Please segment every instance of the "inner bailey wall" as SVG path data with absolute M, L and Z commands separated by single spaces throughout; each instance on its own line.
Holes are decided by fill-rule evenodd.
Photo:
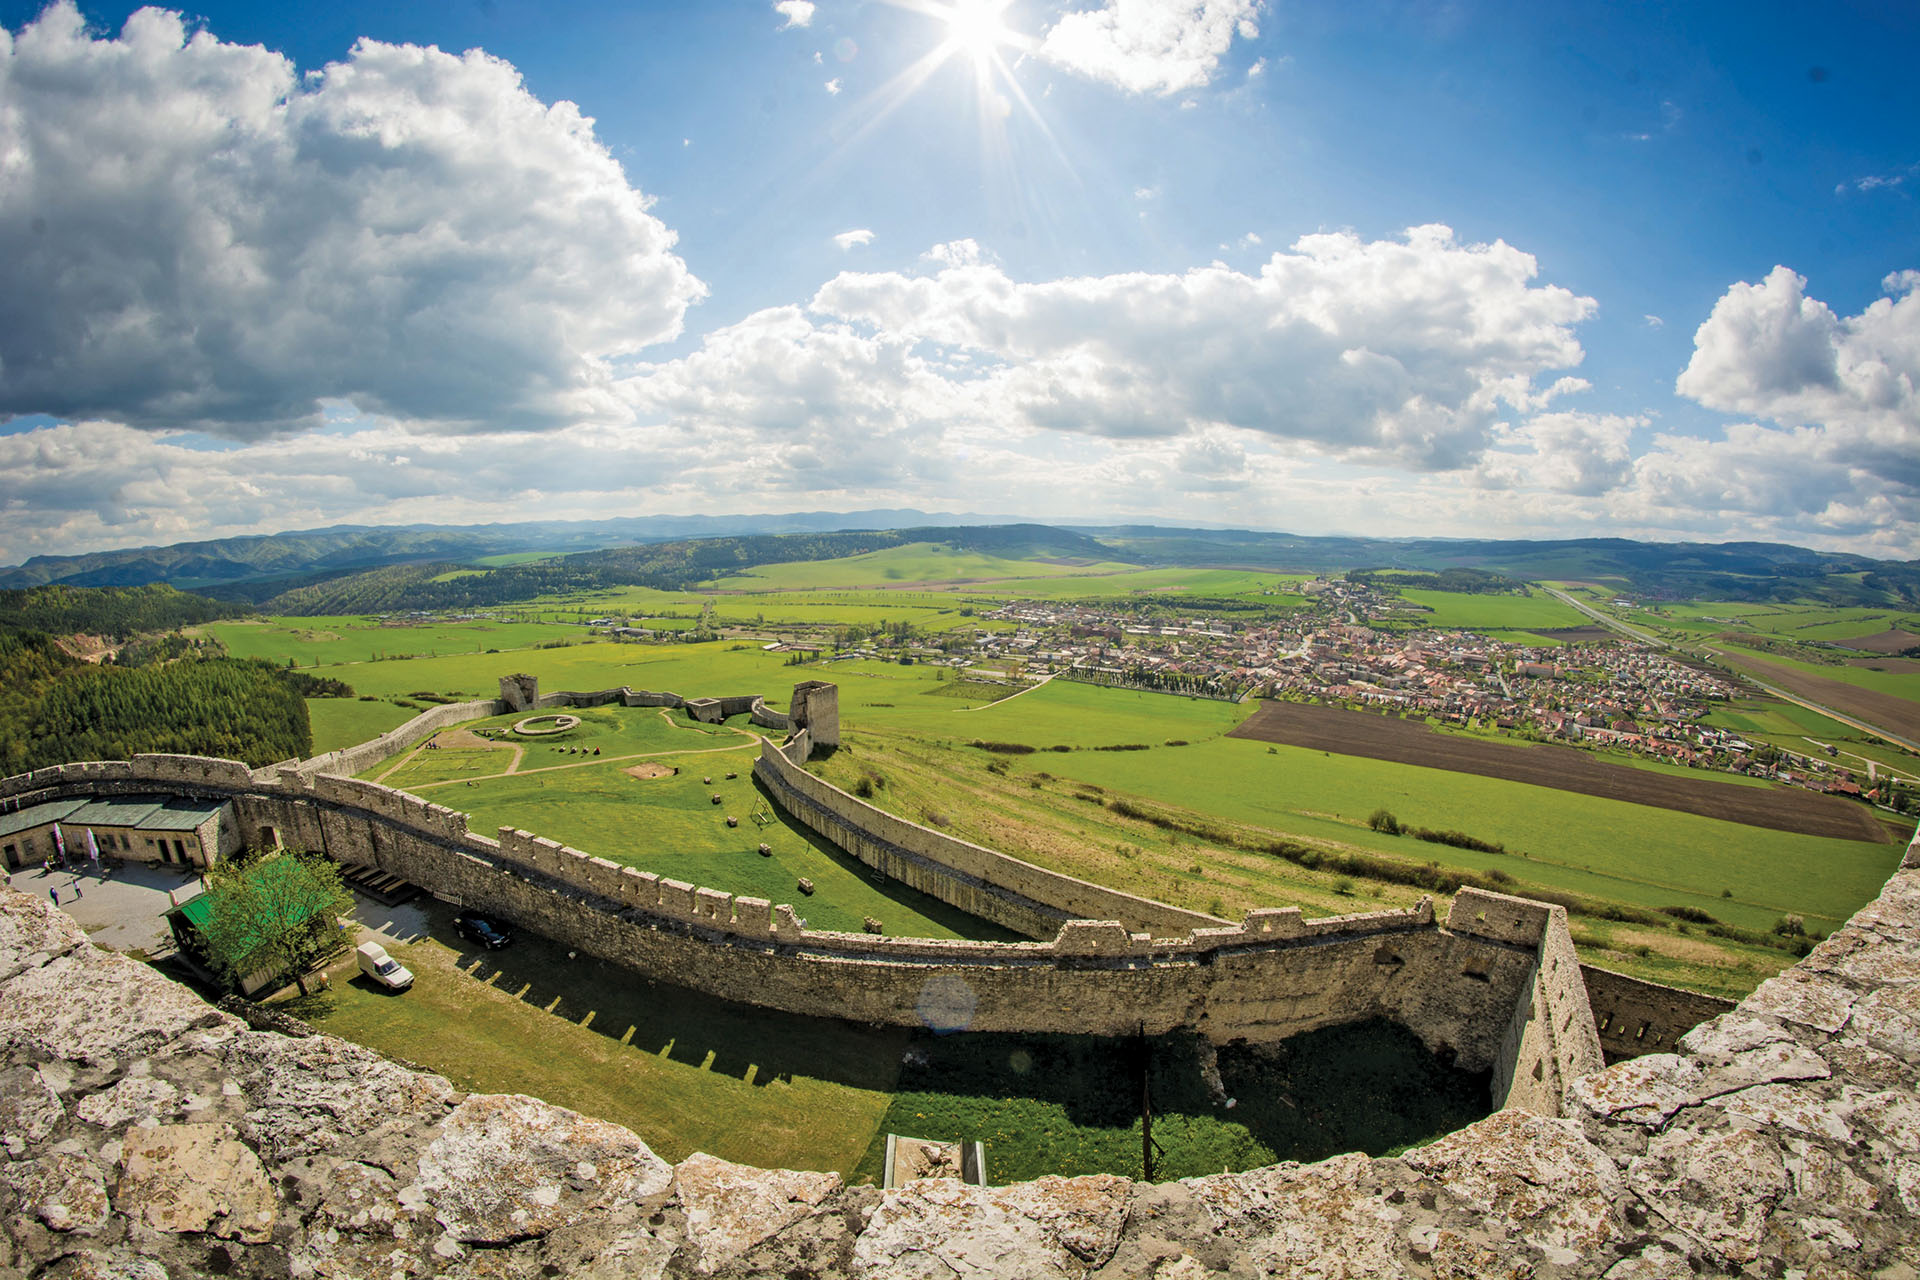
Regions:
M 1733 1001 L 1654 983 L 1590 965 L 1582 965 L 1582 974 L 1602 1048 L 1609 1063 L 1648 1054 L 1673 1052 L 1681 1039 L 1693 1028 L 1736 1007 Z
M 93 794 L 112 788 L 228 795 L 241 833 L 272 829 L 288 847 L 314 849 L 346 864 L 374 866 L 624 967 L 716 996 L 806 1014 L 896 1025 L 1117 1035 L 1190 1028 L 1215 1040 L 1268 1040 L 1369 1016 L 1391 1017 L 1469 1069 L 1496 1069 L 1515 1004 L 1527 997 L 1542 938 L 1527 928 L 1550 917 L 1517 915 L 1505 900 L 1464 890 L 1446 929 L 1435 923 L 1431 906 L 1309 921 L 1296 909 L 1254 911 L 1238 926 L 1207 927 L 1156 940 L 1112 920 L 1065 922 L 1051 941 L 1011 944 L 890 938 L 804 929 L 790 905 L 725 893 L 637 871 L 507 827 L 491 838 L 468 832 L 466 815 L 369 781 L 288 771 L 265 781 L 234 762 L 146 756 L 131 762 L 68 766 L 0 783 L 0 793 Z
M 364 743 L 316 756 L 293 767 L 305 775 L 325 774 L 348 776 L 362 772 L 409 748 L 443 728 L 508 711 L 507 704 L 499 700 L 476 700 L 441 705 L 428 709 L 392 730 Z
M 753 1169 L 698 1153 L 671 1167 L 627 1131 L 530 1098 L 460 1093 L 445 1081 L 242 1004 L 213 1009 L 151 967 L 92 946 L 77 925 L 43 898 L 0 888 L 0 1073 L 8 1106 L 8 1177 L 0 1180 L 0 1268 L 11 1274 L 301 1274 L 537 1277 L 609 1266 L 661 1277 L 875 1279 L 918 1269 L 1091 1280 L 1170 1280 L 1174 1275 L 1529 1276 L 1616 1280 L 1703 1276 L 1911 1276 L 1920 1260 L 1920 1004 L 1920 842 L 1878 896 L 1810 955 L 1665 1052 L 1579 1080 L 1559 1121 L 1508 1109 L 1397 1157 L 1342 1156 L 1152 1185 L 1106 1174 L 982 1188 L 935 1180 L 890 1190 L 844 1185 L 836 1175 Z
M 1497 897 L 1504 913 L 1514 917 L 1516 927 L 1539 937 L 1521 999 L 1517 1002 L 1494 1066 L 1493 1097 L 1548 1117 L 1559 1114 L 1560 1101 L 1574 1081 L 1605 1066 L 1599 1037 L 1563 907 L 1491 894 L 1463 894 L 1456 898 L 1448 923 L 1463 912 L 1486 912 Z
M 1031 937 L 1049 937 L 1067 919 L 1117 919 L 1133 929 L 1169 936 L 1225 924 L 1218 918 L 1145 899 L 1046 869 L 891 815 L 805 771 L 798 741 L 781 746 L 765 743 L 754 772 L 781 806 L 806 826 L 873 867 L 921 891 Z

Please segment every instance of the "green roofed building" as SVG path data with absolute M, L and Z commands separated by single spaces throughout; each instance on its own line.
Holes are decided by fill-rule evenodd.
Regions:
M 242 993 L 250 996 L 283 982 L 289 971 L 284 952 L 275 950 L 268 944 L 291 934 L 306 934 L 309 944 L 299 949 L 305 954 L 318 955 L 336 951 L 346 943 L 334 910 L 346 904 L 315 895 L 311 878 L 295 855 L 280 854 L 263 858 L 237 874 L 256 892 L 232 894 L 223 898 L 218 884 L 164 913 L 177 945 L 197 962 L 216 972 L 221 968 L 209 944 L 209 927 L 218 902 L 235 903 L 235 909 L 257 913 L 246 915 L 234 949 L 240 956 L 273 956 L 256 964 L 244 962 L 238 986 Z
M 84 861 L 90 857 L 89 833 L 102 858 L 172 864 L 205 869 L 238 848 L 240 841 L 229 801 L 132 795 L 42 802 L 0 814 L 0 860 L 8 870 L 24 868 L 58 855 L 62 844 L 68 861 Z

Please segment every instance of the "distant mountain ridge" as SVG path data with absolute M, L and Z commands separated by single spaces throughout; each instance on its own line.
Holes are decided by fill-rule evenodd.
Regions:
M 388 564 L 444 560 L 464 562 L 486 556 L 526 552 L 568 553 L 595 550 L 623 543 L 668 541 L 719 536 L 896 528 L 904 525 L 1016 523 L 1017 517 L 933 514 L 911 509 L 878 509 L 849 513 L 813 512 L 758 516 L 658 516 L 472 525 L 343 526 L 61 556 L 35 556 L 16 566 L 0 568 L 0 588 L 22 588 L 59 583 L 74 586 L 136 586 L 162 582 L 186 589 L 319 574 L 331 576 Z
M 1600 580 L 1654 598 L 1799 599 L 1867 606 L 1920 604 L 1920 561 L 1898 562 L 1771 543 L 1651 543 L 1614 538 L 1556 540 L 1378 539 L 1215 528 L 1023 523 L 1005 517 L 934 515 L 909 509 L 732 517 L 639 517 L 610 520 L 469 526 L 346 527 L 33 560 L 0 573 L 0 588 L 41 585 L 118 586 L 166 583 L 224 600 L 260 604 L 286 614 L 481 607 L 555 591 L 594 590 L 627 583 L 679 589 L 759 564 L 840 558 L 915 541 L 931 541 L 1012 558 L 1046 556 L 1167 566 L 1230 565 L 1279 571 L 1340 572 L 1355 568 L 1484 569 L 1522 580 Z M 551 558 L 439 583 L 432 579 L 486 556 L 546 552 Z

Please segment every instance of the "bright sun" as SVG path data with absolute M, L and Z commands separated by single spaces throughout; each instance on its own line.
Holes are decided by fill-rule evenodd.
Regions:
M 977 64 L 983 63 L 993 56 L 998 46 L 1011 42 L 1013 36 L 1004 24 L 1001 15 L 1010 0 L 956 0 L 941 14 L 948 27 L 947 45 L 955 51 L 965 53 Z

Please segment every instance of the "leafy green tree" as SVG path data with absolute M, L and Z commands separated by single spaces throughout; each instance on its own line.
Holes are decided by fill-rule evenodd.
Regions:
M 241 979 L 264 971 L 276 978 L 292 973 L 305 994 L 305 972 L 346 947 L 348 939 L 337 918 L 352 911 L 352 897 L 343 884 L 338 866 L 324 857 L 282 852 L 244 863 L 231 861 L 217 864 L 206 874 L 210 916 L 201 933 L 214 968 L 237 985 Z

